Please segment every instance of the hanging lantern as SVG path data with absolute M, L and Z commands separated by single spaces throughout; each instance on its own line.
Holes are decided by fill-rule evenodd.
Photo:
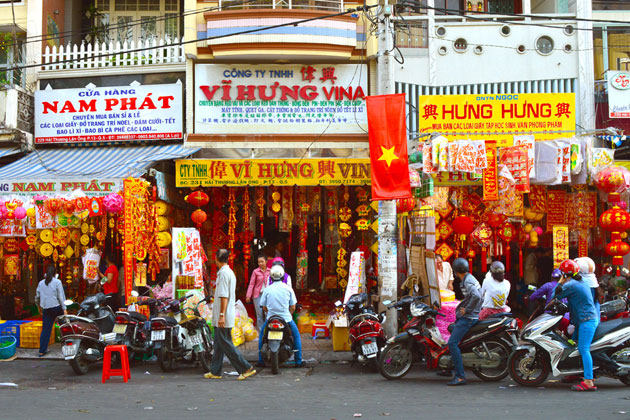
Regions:
M 615 207 L 604 212 L 600 217 L 600 224 L 606 231 L 613 232 L 619 232 L 627 230 L 630 226 L 630 214 L 624 210 L 617 207 Z
M 108 213 L 115 214 L 120 213 L 123 209 L 123 202 L 124 202 L 123 198 L 120 194 L 116 193 L 112 193 L 103 198 L 103 207 Z
M 203 207 L 209 203 L 209 198 L 207 194 L 201 190 L 196 190 L 191 193 L 185 197 L 185 201 L 194 206 L 199 207 Z
M 628 243 L 620 241 L 615 241 L 608 244 L 607 245 L 605 250 L 607 255 L 612 256 L 612 261 L 613 265 L 623 265 L 623 257 L 629 253 L 630 253 L 630 246 Z
M 396 202 L 397 212 L 400 213 L 406 213 L 413 210 L 415 207 L 415 199 L 411 198 L 404 198 L 400 199 L 397 199 Z
M 455 233 L 459 235 L 468 235 L 473 232 L 474 226 L 474 222 L 470 217 L 466 216 L 459 216 L 454 219 L 452 223 L 452 227 Z
M 198 229 L 200 229 L 202 224 L 207 220 L 207 216 L 206 212 L 200 209 L 196 209 L 191 215 L 191 219 L 195 224 Z
M 613 202 L 619 201 L 618 194 L 627 190 L 630 186 L 630 171 L 624 167 L 618 166 L 611 166 L 601 170 L 595 175 L 594 182 L 597 188 L 609 195 L 608 201 Z

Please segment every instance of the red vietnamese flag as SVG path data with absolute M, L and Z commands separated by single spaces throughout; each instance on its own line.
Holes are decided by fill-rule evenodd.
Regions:
M 390 200 L 411 197 L 408 162 L 406 131 L 405 94 L 394 94 L 390 95 L 368 96 L 366 100 L 370 151 L 372 200 Z

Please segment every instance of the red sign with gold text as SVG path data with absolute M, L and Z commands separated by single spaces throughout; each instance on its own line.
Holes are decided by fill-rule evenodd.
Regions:
M 497 156 L 497 151 L 496 142 L 490 141 L 486 143 L 486 152 L 488 165 L 486 169 L 483 170 L 483 197 L 484 201 L 494 201 L 499 199 L 498 188 L 498 179 Z
M 547 232 L 552 232 L 553 226 L 560 225 L 564 225 L 566 222 L 566 191 L 562 190 L 548 190 L 547 195 Z
M 516 182 L 515 187 L 516 190 L 524 193 L 530 192 L 529 175 L 529 168 L 528 151 L 527 146 L 516 146 L 512 147 L 505 147 L 500 149 L 500 162 L 507 166 Z

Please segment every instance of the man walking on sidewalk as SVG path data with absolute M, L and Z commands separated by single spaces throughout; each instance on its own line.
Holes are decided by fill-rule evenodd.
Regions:
M 246 361 L 238 350 L 233 346 L 231 331 L 235 324 L 235 296 L 236 278 L 232 270 L 228 265 L 229 257 L 229 251 L 225 249 L 219 249 L 216 254 L 216 263 L 219 269 L 217 273 L 216 288 L 214 296 L 212 323 L 214 327 L 214 352 L 210 371 L 203 376 L 209 379 L 221 379 L 221 372 L 223 364 L 224 355 L 227 356 L 230 362 L 239 374 L 238 380 L 243 380 L 256 374 L 254 368 Z

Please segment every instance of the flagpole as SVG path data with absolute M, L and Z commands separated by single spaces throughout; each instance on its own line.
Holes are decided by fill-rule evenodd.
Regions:
M 394 200 L 379 201 L 378 220 L 378 267 L 379 301 L 382 305 L 384 301 L 396 302 L 397 298 L 398 280 L 397 265 L 396 204 Z M 395 94 L 394 79 L 394 61 L 391 55 L 393 48 L 393 23 L 391 19 L 393 7 L 387 0 L 379 0 L 378 17 L 378 24 L 377 83 L 377 95 Z M 387 312 L 387 317 L 383 327 L 388 337 L 393 337 L 397 332 L 397 312 L 394 308 Z

